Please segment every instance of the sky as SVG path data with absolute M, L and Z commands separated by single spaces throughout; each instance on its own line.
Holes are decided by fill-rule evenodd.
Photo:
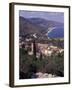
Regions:
M 48 20 L 56 21 L 59 22 L 64 23 L 64 13 L 62 12 L 51 12 L 37 11 L 30 11 L 20 10 L 19 12 L 19 16 L 21 16 L 25 18 L 42 18 Z

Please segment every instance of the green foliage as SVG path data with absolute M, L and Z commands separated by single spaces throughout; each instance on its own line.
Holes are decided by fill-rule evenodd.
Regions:
M 34 55 L 31 56 L 27 54 L 27 51 L 23 49 L 20 49 L 20 72 L 23 72 L 23 74 L 25 77 L 23 78 L 31 78 L 34 73 L 38 72 L 49 73 L 59 76 L 63 76 L 64 74 L 64 52 L 60 54 L 60 52 L 57 56 L 55 55 L 51 56 L 47 56 L 43 58 L 42 57 L 38 58 L 34 57 Z

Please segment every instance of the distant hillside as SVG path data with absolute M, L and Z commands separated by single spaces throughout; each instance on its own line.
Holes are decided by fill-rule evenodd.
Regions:
M 20 35 L 32 34 L 36 33 L 41 34 L 42 29 L 43 31 L 42 27 L 40 27 L 32 23 L 27 19 L 26 19 L 23 17 L 19 17 L 19 25 L 20 31 Z
M 40 18 L 25 18 L 20 16 L 19 19 L 19 24 L 20 32 L 20 36 L 24 36 L 25 37 L 30 36 L 31 38 L 31 35 L 36 35 L 37 38 L 44 38 L 48 37 L 55 38 L 60 38 L 58 37 L 62 38 L 61 37 L 63 38 L 64 37 L 63 33 L 64 35 L 64 31 L 63 27 L 64 29 L 63 25 L 64 27 L 63 23 L 61 23 L 53 21 L 47 20 Z
M 33 23 L 40 26 L 45 29 L 47 29 L 49 27 L 59 27 L 60 28 L 64 26 L 64 24 L 59 22 L 53 21 L 48 20 L 40 18 L 29 18 L 28 20 Z

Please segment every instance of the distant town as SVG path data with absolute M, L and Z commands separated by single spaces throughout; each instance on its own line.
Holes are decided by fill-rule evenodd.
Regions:
M 35 43 L 36 51 L 36 56 L 38 59 L 41 53 L 43 57 L 44 56 L 52 56 L 54 53 L 54 55 L 58 55 L 60 53 L 64 52 L 64 48 L 59 47 L 54 45 L 51 43 L 43 43 L 37 42 Z M 28 55 L 33 55 L 33 50 L 34 52 L 33 48 L 34 50 L 33 45 L 34 45 L 32 41 L 30 40 L 32 39 L 27 39 L 24 41 L 20 42 L 20 48 L 23 48 L 28 51 Z

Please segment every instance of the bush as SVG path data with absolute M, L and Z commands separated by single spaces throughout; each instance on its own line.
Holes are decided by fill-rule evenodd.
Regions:
M 56 56 L 54 55 L 50 57 L 44 57 L 44 60 L 43 58 L 39 58 L 39 59 L 35 57 L 33 56 L 35 55 L 30 56 L 26 53 L 28 52 L 23 49 L 20 49 L 20 70 L 19 68 L 20 72 L 20 79 L 27 78 L 31 78 L 34 73 L 39 72 L 48 73 L 53 74 L 59 76 L 64 76 L 64 53 L 59 54 Z

